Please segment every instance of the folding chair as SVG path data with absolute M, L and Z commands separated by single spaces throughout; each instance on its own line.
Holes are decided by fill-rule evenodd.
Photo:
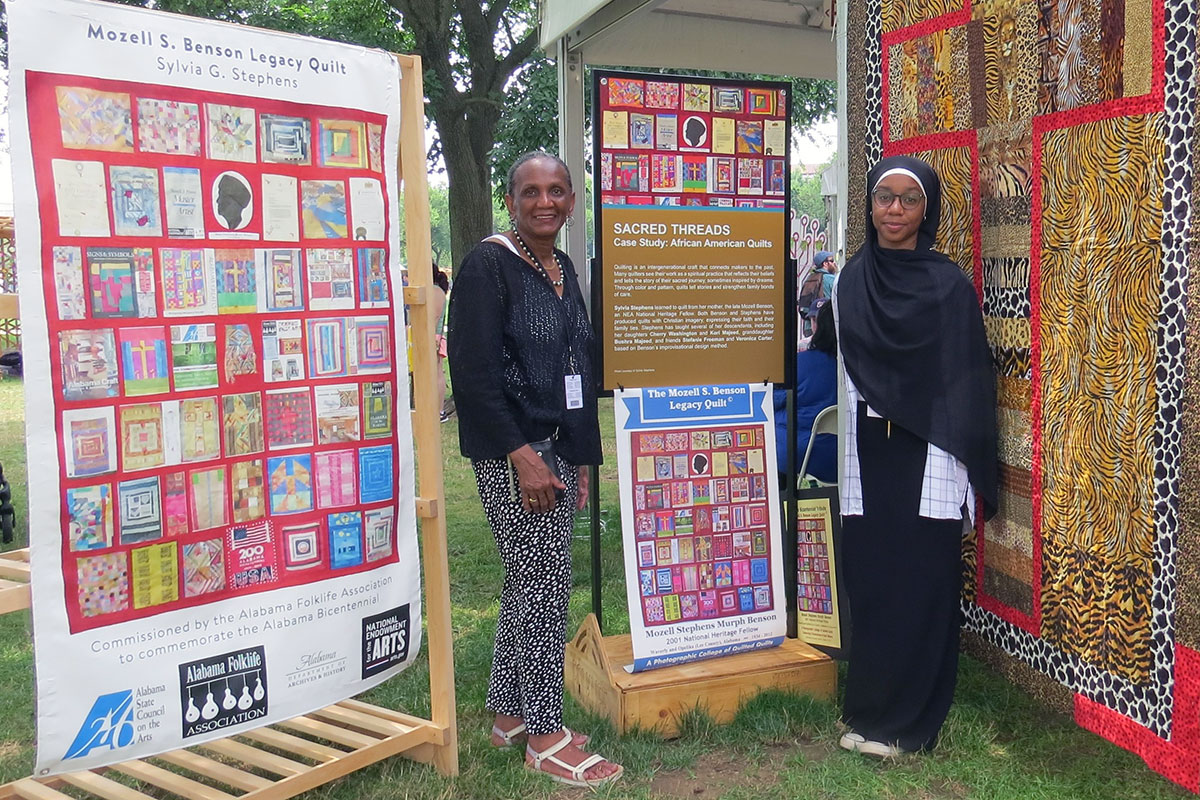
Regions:
M 798 488 L 803 488 L 808 480 L 812 480 L 819 486 L 830 486 L 837 485 L 836 481 L 832 483 L 827 483 L 813 476 L 807 475 L 807 468 L 816 438 L 819 434 L 838 434 L 838 410 L 836 405 L 832 405 L 823 409 L 814 419 L 808 444 L 800 468 L 797 472 Z

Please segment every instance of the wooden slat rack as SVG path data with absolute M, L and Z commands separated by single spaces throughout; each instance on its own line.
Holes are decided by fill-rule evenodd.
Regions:
M 80 793 L 60 791 L 68 786 L 105 800 L 269 800 L 291 797 L 390 756 L 402 754 L 422 760 L 419 755 L 446 744 L 451 732 L 421 719 L 354 700 L 347 700 L 316 712 L 212 742 L 94 770 L 70 773 L 46 779 L 26 778 L 0 787 L 0 800 L 75 800 Z
M 0 614 L 16 611 L 30 607 L 30 577 L 29 550 L 27 548 L 0 553 Z

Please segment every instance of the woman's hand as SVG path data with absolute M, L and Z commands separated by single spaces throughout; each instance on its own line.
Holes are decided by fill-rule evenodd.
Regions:
M 527 511 L 535 513 L 543 513 L 551 511 L 555 505 L 555 492 L 566 488 L 564 483 L 557 479 L 534 450 L 527 444 L 510 453 L 510 458 L 518 473 L 519 487 L 522 493 L 521 502 Z
M 589 468 L 585 466 L 578 466 L 578 489 L 577 510 L 582 510 L 587 503 L 589 496 Z

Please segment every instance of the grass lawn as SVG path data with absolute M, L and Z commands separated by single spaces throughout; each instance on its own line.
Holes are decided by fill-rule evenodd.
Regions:
M 1193 797 L 1147 769 L 1138 758 L 1075 726 L 1070 718 L 1048 711 L 972 659 L 963 657 L 956 701 L 935 754 L 881 764 L 837 749 L 837 705 L 781 694 L 764 695 L 747 705 L 733 725 L 717 727 L 699 713 L 687 718 L 681 738 L 668 742 L 640 733 L 617 739 L 608 723 L 590 716 L 568 699 L 566 724 L 593 734 L 596 749 L 625 765 L 626 777 L 597 796 L 615 798 L 726 798 L 974 798 L 1004 800 L 1036 798 L 1083 800 Z M 469 464 L 458 455 L 456 421 L 443 425 L 461 773 L 456 779 L 444 780 L 430 768 L 397 759 L 370 767 L 309 795 L 344 800 L 387 798 L 422 800 L 586 797 L 587 791 L 566 789 L 523 770 L 518 752 L 493 750 L 486 740 L 492 717 L 483 707 L 501 580 L 498 559 L 475 492 Z M 0 783 L 28 775 L 33 763 L 32 654 L 27 613 L 0 616 Z M 615 448 L 610 401 L 602 409 L 607 463 L 600 476 L 607 530 L 603 535 L 603 593 L 606 632 L 627 631 L 616 491 Z M 16 492 L 20 543 L 26 542 L 22 394 L 19 380 L 0 380 L 0 461 Z M 422 657 L 406 672 L 367 694 L 367 701 L 427 716 L 428 664 Z M 591 608 L 589 548 L 582 522 L 576 546 L 570 632 Z

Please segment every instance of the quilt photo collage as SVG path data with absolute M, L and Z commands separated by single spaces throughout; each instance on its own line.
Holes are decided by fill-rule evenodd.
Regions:
M 598 170 L 602 206 L 643 205 L 784 209 L 787 184 L 788 108 L 785 89 L 606 76 L 598 77 L 597 107 Z
M 687 620 L 730 617 L 772 608 L 767 474 L 765 474 L 764 433 L 761 424 L 685 431 L 640 431 L 633 434 L 634 482 L 634 515 L 636 532 L 638 576 L 644 624 L 652 626 Z
M 62 565 L 67 614 L 72 630 L 83 630 L 241 593 L 306 583 L 394 561 L 397 486 L 395 417 L 397 376 L 383 172 L 383 115 L 73 76 L 33 73 L 27 87 L 41 219 L 43 271 L 60 463 Z

